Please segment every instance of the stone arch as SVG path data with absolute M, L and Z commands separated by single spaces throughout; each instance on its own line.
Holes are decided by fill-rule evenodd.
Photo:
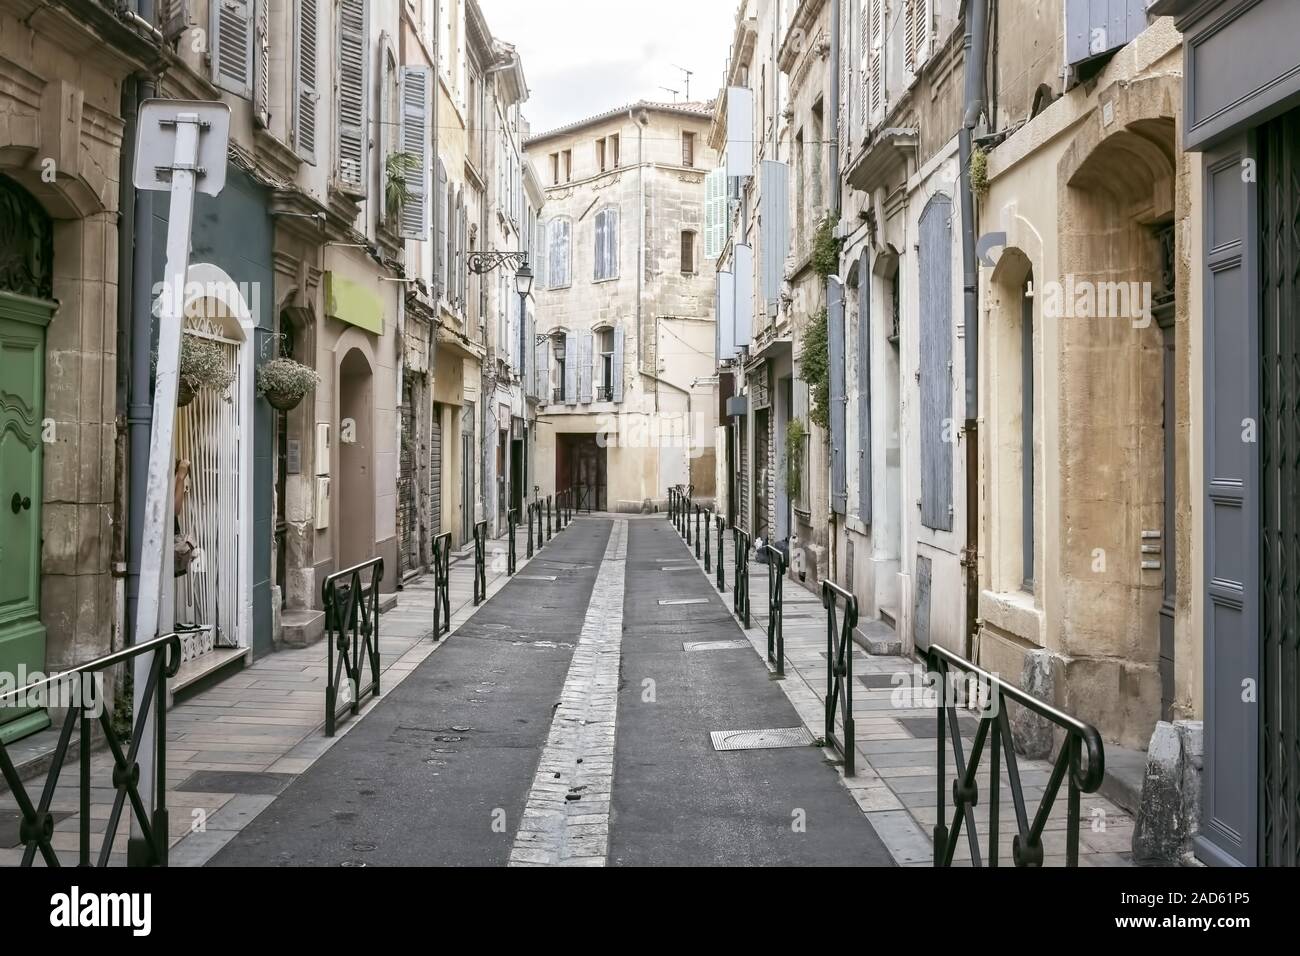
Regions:
M 345 347 L 346 333 L 335 350 L 337 364 L 335 368 L 337 415 L 337 432 L 335 457 L 337 480 L 332 505 L 338 531 L 335 540 L 335 560 L 337 569 L 344 569 L 375 556 L 375 504 L 374 359 L 373 350 L 357 342 Z

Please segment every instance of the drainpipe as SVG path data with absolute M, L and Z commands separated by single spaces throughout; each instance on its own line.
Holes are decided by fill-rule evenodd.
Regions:
M 152 303 L 154 231 L 154 192 L 129 187 L 130 177 L 120 180 L 131 198 L 133 242 L 119 248 L 120 268 L 130 267 L 129 280 L 119 284 L 120 301 L 130 296 L 119 319 L 129 325 L 130 363 L 129 402 L 127 408 L 129 456 L 129 516 L 127 548 L 126 611 L 124 644 L 134 643 L 136 609 L 139 597 L 141 552 L 153 409 L 151 360 L 153 339 Z M 145 76 L 137 85 L 137 104 L 156 95 L 156 82 Z M 151 24 L 156 20 L 155 0 L 138 0 L 136 13 Z
M 645 260 L 645 188 L 643 142 L 644 125 L 649 121 L 643 110 L 640 115 L 634 114 L 634 109 L 630 107 L 627 113 L 637 126 L 638 138 L 638 169 L 639 217 L 636 313 L 635 322 L 637 346 L 637 360 L 640 373 L 645 375 L 642 333 L 642 303 Z M 656 381 L 655 400 L 655 410 L 658 411 L 658 390 Z
M 966 574 L 966 658 L 972 660 L 978 613 L 978 545 L 979 533 L 978 492 L 978 369 L 979 355 L 978 268 L 974 219 L 975 207 L 969 172 L 972 153 L 972 135 L 984 110 L 987 45 L 987 6 L 985 0 L 968 0 L 966 10 L 966 29 L 963 41 L 965 69 L 965 108 L 959 136 L 962 235 L 965 395 L 966 545 L 962 559 Z
M 830 104 L 827 127 L 833 132 L 831 140 L 832 147 L 829 161 L 830 183 L 830 208 L 832 218 L 838 228 L 841 210 L 841 190 L 839 164 L 840 151 L 839 130 L 841 31 L 841 3 L 832 1 L 830 27 L 831 61 Z M 837 541 L 838 524 L 833 502 L 834 492 L 834 455 L 830 454 L 827 469 L 828 482 L 827 486 L 830 503 L 828 526 L 829 579 L 835 581 L 837 577 L 838 556 Z M 829 304 L 831 279 L 827 279 L 826 299 Z

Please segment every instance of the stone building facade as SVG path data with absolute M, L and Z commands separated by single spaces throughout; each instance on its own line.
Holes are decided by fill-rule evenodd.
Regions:
M 713 430 L 715 425 L 713 285 L 704 247 L 706 174 L 716 166 L 716 155 L 707 142 L 711 104 L 662 104 L 639 102 L 526 140 L 526 153 L 543 187 L 547 202 L 533 243 L 537 326 L 534 342 L 535 386 L 539 399 L 535 471 L 542 496 L 572 487 L 581 509 L 639 511 L 663 502 L 671 485 L 694 485 L 697 500 L 714 498 Z

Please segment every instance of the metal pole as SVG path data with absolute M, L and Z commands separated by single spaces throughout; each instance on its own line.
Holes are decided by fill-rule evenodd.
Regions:
M 177 114 L 163 289 L 158 332 L 158 353 L 140 553 L 140 588 L 135 617 L 135 644 L 140 644 L 172 628 L 163 622 L 163 613 L 171 613 L 171 586 L 174 566 L 174 550 L 170 545 L 170 525 L 174 510 L 173 436 L 182 330 L 185 282 L 188 270 L 195 194 L 200 124 L 198 114 L 186 112 Z M 143 713 L 144 694 L 155 652 L 138 655 L 133 662 L 133 715 Z M 146 752 L 140 766 L 139 793 L 150 793 L 153 788 L 155 752 Z M 157 712 L 151 712 L 143 734 L 146 741 L 152 738 Z M 140 836 L 131 839 L 136 854 L 151 849 L 140 846 Z

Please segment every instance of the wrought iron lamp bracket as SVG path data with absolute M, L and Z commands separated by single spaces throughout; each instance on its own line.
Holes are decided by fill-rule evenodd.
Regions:
M 467 255 L 466 262 L 468 270 L 477 275 L 485 275 L 504 265 L 512 267 L 515 272 L 528 264 L 528 253 L 520 251 L 486 251 L 484 252 L 472 252 Z

